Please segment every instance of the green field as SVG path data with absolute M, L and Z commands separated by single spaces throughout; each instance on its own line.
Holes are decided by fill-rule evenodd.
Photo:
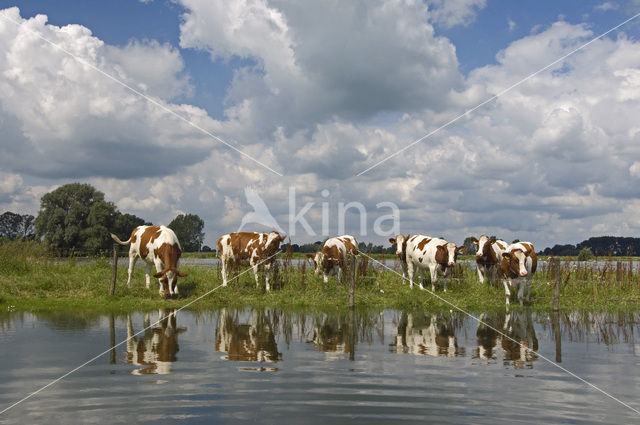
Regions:
M 348 284 L 337 284 L 333 277 L 327 285 L 306 266 L 289 266 L 284 256 L 279 260 L 275 289 L 268 293 L 262 288 L 256 288 L 252 272 L 247 268 L 241 269 L 241 275 L 226 287 L 221 287 L 220 267 L 190 266 L 184 265 L 180 269 L 190 275 L 179 280 L 180 295 L 173 299 L 166 299 L 158 294 L 158 281 L 152 278 L 151 287 L 145 289 L 143 268 L 136 268 L 131 287 L 126 286 L 127 269 L 119 267 L 115 296 L 108 295 L 112 271 L 110 260 L 98 257 L 88 265 L 81 265 L 73 258 L 52 258 L 38 243 L 11 243 L 0 245 L 0 308 L 4 310 L 29 310 L 83 308 L 99 311 L 125 311 L 169 307 L 178 308 L 190 303 L 189 309 L 200 309 L 222 306 L 242 306 L 246 305 L 314 309 L 342 308 L 348 306 Z M 574 309 L 597 307 L 612 308 L 635 308 L 640 299 L 640 276 L 629 261 L 611 261 L 598 269 L 588 262 L 572 267 L 561 261 L 554 275 L 549 268 L 539 270 L 534 279 L 531 291 L 533 307 L 545 309 L 551 307 L 555 275 L 561 280 L 560 307 Z M 416 286 L 412 291 L 399 274 L 361 256 L 359 260 L 356 282 L 356 306 L 364 308 L 425 309 L 452 309 L 451 305 Z M 504 303 L 504 289 L 479 284 L 475 272 L 467 265 L 458 265 L 448 285 L 448 291 L 444 293 L 441 285 L 437 285 L 435 293 L 461 309 L 477 311 L 502 307 Z M 393 268 L 393 256 L 385 255 L 384 263 Z

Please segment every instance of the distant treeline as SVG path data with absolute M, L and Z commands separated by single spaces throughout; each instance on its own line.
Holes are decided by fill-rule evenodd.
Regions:
M 577 256 L 584 248 L 589 249 L 595 256 L 636 256 L 640 255 L 640 238 L 628 237 L 603 236 L 592 237 L 575 245 L 569 244 L 561 245 L 557 244 L 551 248 L 548 247 L 539 253 L 545 255 L 564 256 Z
M 393 246 L 385 247 L 381 245 L 374 245 L 371 243 L 367 243 L 361 242 L 358 244 L 358 248 L 361 252 L 375 254 L 391 254 L 395 253 L 395 247 Z M 314 253 L 322 249 L 324 242 L 322 241 L 315 241 L 317 242 L 300 245 L 296 244 L 291 244 L 292 252 L 309 253 Z

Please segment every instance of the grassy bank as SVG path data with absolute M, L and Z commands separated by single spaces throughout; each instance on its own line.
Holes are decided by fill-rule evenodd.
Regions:
M 177 308 L 204 296 L 201 300 L 192 304 L 189 309 L 203 309 L 222 306 L 265 306 L 310 309 L 331 309 L 348 307 L 348 284 L 336 284 L 335 277 L 326 284 L 305 265 L 293 267 L 284 259 L 280 260 L 274 290 L 268 293 L 256 287 L 251 270 L 242 274 L 227 287 L 218 287 L 222 284 L 219 267 L 185 266 L 181 269 L 190 275 L 179 280 L 180 295 L 174 299 L 165 299 L 158 294 L 157 280 L 152 278 L 150 289 L 145 289 L 143 268 L 136 268 L 131 287 L 126 287 L 127 269 L 119 267 L 115 296 L 108 296 L 112 270 L 110 261 L 98 257 L 93 265 L 78 265 L 74 259 L 53 258 L 38 244 L 9 243 L 0 246 L 0 310 L 35 310 L 81 308 L 107 312 L 154 309 L 162 307 Z M 624 308 L 635 309 L 640 301 L 640 276 L 631 263 L 612 261 L 597 269 L 592 263 L 583 263 L 573 266 L 561 261 L 556 267 L 541 268 L 535 276 L 531 292 L 534 307 L 544 309 L 552 307 L 553 282 L 557 277 L 561 282 L 561 307 L 573 309 L 592 308 Z M 361 308 L 390 308 L 406 310 L 426 309 L 449 310 L 452 306 L 425 291 L 411 290 L 398 274 L 385 269 L 380 265 L 361 257 L 358 268 L 356 290 L 356 305 Z M 478 311 L 503 307 L 505 290 L 478 284 L 476 273 L 467 266 L 460 265 L 449 283 L 447 293 L 442 292 L 442 286 L 437 286 L 436 293 L 455 305 L 465 310 Z M 393 256 L 386 256 L 385 263 L 390 267 L 394 266 Z

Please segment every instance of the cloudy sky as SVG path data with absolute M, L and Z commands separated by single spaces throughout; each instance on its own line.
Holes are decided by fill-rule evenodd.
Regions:
M 361 236 L 359 215 L 353 207 L 346 216 L 346 231 L 367 242 L 383 242 L 387 237 L 374 234 L 374 220 L 390 213 L 389 202 L 398 206 L 400 231 L 444 237 L 459 243 L 468 235 L 494 234 L 506 239 L 532 240 L 538 249 L 558 243 L 574 243 L 596 235 L 640 236 L 640 17 L 582 48 L 589 41 L 640 12 L 640 1 L 540 1 L 533 3 L 484 0 L 297 2 L 286 0 L 163 0 L 94 2 L 31 0 L 0 10 L 0 210 L 37 214 L 41 195 L 63 184 L 77 181 L 92 183 L 122 210 L 156 223 L 168 223 L 180 212 L 197 214 L 205 220 L 206 243 L 212 246 L 221 234 L 237 230 L 246 214 L 254 210 L 244 193 L 258 194 L 277 221 L 298 243 L 322 239 L 323 223 L 332 235 L 339 229 L 338 203 L 359 202 L 366 208 L 366 236 Z M 315 235 L 300 223 L 291 231 L 289 216 L 302 213 Z M 500 96 L 459 119 L 455 118 L 496 95 Z M 509 88 L 575 50 L 572 54 L 514 87 Z M 264 231 L 267 227 L 249 222 L 242 229 Z M 432 132 L 430 136 L 399 153 L 393 154 Z M 393 220 L 387 217 L 382 227 L 389 228 Z

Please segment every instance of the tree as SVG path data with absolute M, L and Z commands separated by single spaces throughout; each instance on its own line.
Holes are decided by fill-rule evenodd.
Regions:
M 124 237 L 128 237 L 135 228 L 142 225 L 150 225 L 153 223 L 147 222 L 143 219 L 132 214 L 124 213 L 118 213 L 115 218 L 115 220 L 111 232 L 117 235 Z
M 205 235 L 202 231 L 204 227 L 204 222 L 198 215 L 192 214 L 183 214 L 176 216 L 168 226 L 168 227 L 174 231 L 178 239 L 183 250 L 187 252 L 193 252 L 198 251 Z
M 584 248 L 579 252 L 578 257 L 577 256 L 578 261 L 585 261 L 590 260 L 593 258 L 593 254 L 590 248 L 585 248 Z
M 87 251 L 93 253 L 109 248 L 112 242 L 108 233 L 115 232 L 121 235 L 127 234 L 137 225 L 145 221 L 129 214 L 121 214 L 112 202 L 105 201 L 104 194 L 88 184 L 73 183 L 62 186 L 55 190 L 44 195 L 41 199 L 40 211 L 35 221 L 36 236 L 54 248 L 60 249 L 62 254 L 66 254 L 73 250 Z
M 474 255 L 475 255 L 477 251 L 477 245 L 475 245 L 472 241 L 472 237 L 466 237 L 462 245 L 466 247 L 466 249 L 463 254 Z
M 22 215 L 8 211 L 0 215 L 0 237 L 10 239 L 22 238 L 23 239 L 32 239 L 34 235 L 34 217 L 28 214 Z

